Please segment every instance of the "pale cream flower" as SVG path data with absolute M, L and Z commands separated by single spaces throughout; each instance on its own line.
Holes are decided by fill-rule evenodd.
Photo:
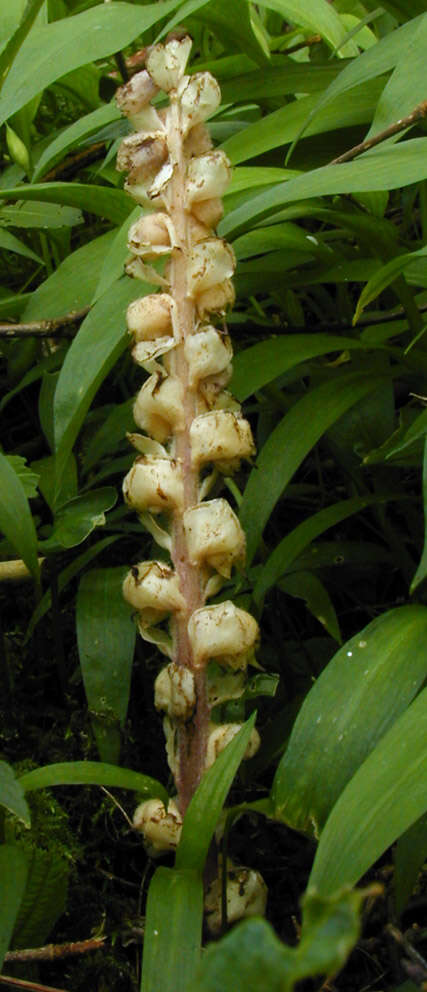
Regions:
M 181 381 L 177 378 L 170 375 L 163 377 L 156 372 L 146 380 L 136 398 L 133 410 L 133 415 L 137 426 L 144 430 L 156 440 L 163 444 L 174 431 L 182 429 L 184 422 L 183 404 L 184 392 Z
M 203 122 L 212 115 L 219 106 L 221 101 L 221 91 L 216 79 L 208 72 L 200 72 L 188 77 L 184 77 L 178 89 L 178 95 L 180 100 L 183 123 L 183 130 L 184 134 L 196 125 Z
M 122 113 L 126 115 L 130 120 L 135 130 L 139 130 L 138 123 L 139 119 L 138 114 L 151 100 L 158 93 L 158 88 L 155 84 L 149 73 L 145 69 L 140 72 L 135 74 L 128 82 L 117 90 L 115 96 L 116 102 Z
M 174 38 L 167 41 L 165 45 L 159 44 L 152 47 L 146 59 L 146 67 L 155 84 L 161 89 L 166 92 L 176 88 L 183 77 L 192 46 L 192 40 L 188 35 L 180 39 Z
M 173 301 L 171 295 L 164 293 L 158 294 L 150 294 L 134 301 L 128 306 L 126 317 L 129 332 L 134 335 L 135 342 L 147 341 L 172 335 L 172 313 Z
M 165 712 L 172 719 L 188 720 L 192 714 L 196 703 L 195 682 L 194 675 L 189 668 L 172 662 L 161 670 L 155 681 L 155 706 L 157 710 Z
M 218 197 L 215 196 L 206 200 L 193 202 L 192 207 L 192 215 L 194 216 L 201 222 L 210 228 L 215 228 L 219 223 L 223 215 L 223 207 L 222 200 Z
M 254 870 L 242 867 L 230 867 L 227 871 L 226 891 L 227 921 L 233 923 L 240 919 L 253 916 L 263 916 L 265 912 L 268 892 L 267 887 L 260 873 Z M 209 930 L 213 935 L 220 934 L 222 926 L 222 878 L 218 877 L 209 885 L 205 899 L 206 922 Z
M 143 215 L 129 228 L 128 247 L 131 252 L 145 258 L 153 258 L 171 251 L 174 241 L 173 228 L 169 217 L 164 211 Z
M 206 770 L 212 766 L 219 755 L 241 730 L 243 724 L 235 723 L 226 723 L 228 724 L 217 725 L 211 724 L 210 732 L 208 737 L 206 753 L 205 766 Z M 260 743 L 260 737 L 256 728 L 253 728 L 246 750 L 243 757 L 246 760 L 253 757 L 259 749 Z
M 187 207 L 191 207 L 195 201 L 205 201 L 214 197 L 222 197 L 231 180 L 231 168 L 230 163 L 225 153 L 220 150 L 214 150 L 193 159 L 189 162 L 187 173 L 186 192 L 186 199 Z
M 245 547 L 245 536 L 238 519 L 227 501 L 221 497 L 195 506 L 185 511 L 183 519 L 189 557 L 193 564 L 206 564 L 215 569 L 223 576 L 229 578 L 233 564 L 244 559 Z
M 133 818 L 133 825 L 135 829 L 143 834 L 144 844 L 150 856 L 156 858 L 167 852 L 176 850 L 181 834 L 183 820 L 179 810 L 174 800 L 169 800 L 167 811 L 161 799 L 151 799 L 142 803 L 136 808 Z
M 194 334 L 188 336 L 185 341 L 184 348 L 185 357 L 189 366 L 189 384 L 192 389 L 199 381 L 222 372 L 229 367 L 233 356 L 233 350 L 229 336 L 219 331 L 211 325 L 207 325 L 201 330 Z
M 151 615 L 160 614 L 159 619 L 172 612 L 179 612 L 185 609 L 185 601 L 179 589 L 179 579 L 175 571 L 162 561 L 143 561 L 130 569 L 123 582 L 123 595 L 127 602 L 142 615 L 146 609 L 150 612 L 150 623 L 153 622 Z
M 172 512 L 181 508 L 183 503 L 183 484 L 181 464 L 176 460 L 168 458 L 147 456 L 142 456 L 137 458 L 124 480 L 123 489 L 125 501 L 138 512 L 148 511 L 154 514 L 165 512 Z
M 221 470 L 227 470 L 227 463 L 231 463 L 232 470 L 238 460 L 251 457 L 255 452 L 255 448 L 249 423 L 242 417 L 237 414 L 227 410 L 215 410 L 196 416 L 191 425 L 190 431 L 193 465 L 199 465 L 209 462 L 220 463 Z
M 206 314 L 217 313 L 222 315 L 226 313 L 227 308 L 232 307 L 235 301 L 235 294 L 232 279 L 228 278 L 221 282 L 205 290 L 198 295 L 195 301 L 198 313 L 203 320 Z
M 188 631 L 193 651 L 194 664 L 198 667 L 203 667 L 210 659 L 216 660 L 222 665 L 228 666 L 233 669 L 245 669 L 253 656 L 255 645 L 258 638 L 258 625 L 255 619 L 247 612 L 239 608 L 230 600 L 216 605 L 202 607 L 193 612 L 188 624 Z
M 190 296 L 194 298 L 222 282 L 233 275 L 235 264 L 235 259 L 232 247 L 219 238 L 211 238 L 195 245 L 190 249 L 187 270 L 187 277 Z

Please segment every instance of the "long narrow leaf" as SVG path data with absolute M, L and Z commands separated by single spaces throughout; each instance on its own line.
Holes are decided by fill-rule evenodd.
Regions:
M 200 958 L 201 938 L 203 915 L 203 887 L 201 874 L 193 870 L 180 870 L 161 867 L 156 871 L 149 888 L 146 912 L 142 975 L 141 980 L 141 992 L 152 992 L 156 989 L 173 992 L 188 992 L 196 971 Z
M 153 778 L 130 769 L 122 768 L 106 763 L 87 761 L 76 761 L 72 762 L 57 763 L 40 767 L 24 774 L 18 778 L 19 784 L 25 792 L 56 786 L 68 785 L 73 786 L 94 785 L 121 788 L 138 792 L 147 797 L 157 797 L 167 804 L 168 798 L 166 791 L 162 785 Z
M 5 954 L 9 946 L 19 908 L 25 888 L 27 873 L 27 860 L 23 851 L 19 848 L 10 844 L 2 844 L 0 848 L 0 970 L 1 970 Z
M 37 535 L 28 500 L 22 483 L 8 459 L 0 451 L 0 485 L 1 489 L 0 510 L 0 529 L 25 563 L 38 584 L 40 580 L 40 573 L 37 552 Z

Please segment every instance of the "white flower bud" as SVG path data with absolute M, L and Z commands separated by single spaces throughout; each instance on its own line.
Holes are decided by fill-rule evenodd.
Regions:
M 183 411 L 184 391 L 180 380 L 172 376 L 163 377 L 158 374 L 153 374 L 143 385 L 137 396 L 133 409 L 133 414 L 137 426 L 144 430 L 162 444 L 174 431 L 182 429 L 184 425 L 184 415 Z
M 192 157 L 201 155 L 211 150 L 212 148 L 212 141 L 209 132 L 203 123 L 200 123 L 192 128 L 185 140 L 184 145 L 184 154 L 187 161 L 191 159 Z
M 179 578 L 172 568 L 160 561 L 144 561 L 132 567 L 125 577 L 123 584 L 123 595 L 127 602 L 142 615 L 147 609 L 150 614 L 150 623 L 158 622 L 171 612 L 178 612 L 185 608 L 185 601 L 179 589 Z
M 233 356 L 231 341 L 228 335 L 222 333 L 212 326 L 208 324 L 204 329 L 194 334 L 187 336 L 184 346 L 185 357 L 189 366 L 189 386 L 194 387 L 200 380 L 224 371 L 229 365 Z
M 148 371 L 152 372 L 163 368 L 157 363 L 156 359 L 174 349 L 176 345 L 174 337 L 165 337 L 163 338 L 158 338 L 153 341 L 140 341 L 132 350 L 132 356 L 135 362 L 143 367 Z
M 235 268 L 235 258 L 231 247 L 224 241 L 218 238 L 212 238 L 193 246 L 189 253 L 187 276 L 190 296 L 196 297 L 201 293 L 221 283 L 226 279 L 232 276 Z
M 227 872 L 226 892 L 227 914 L 227 922 L 233 923 L 242 918 L 254 916 L 263 916 L 265 912 L 268 892 L 267 887 L 260 873 L 251 869 L 240 867 L 232 867 Z M 217 878 L 209 885 L 205 899 L 206 922 L 209 930 L 213 935 L 220 934 L 222 926 L 222 878 Z
M 137 255 L 144 257 L 153 257 L 170 252 L 172 247 L 171 240 L 171 222 L 167 214 L 159 212 L 140 217 L 130 228 L 128 238 L 128 247 L 130 251 Z
M 233 284 L 231 279 L 226 279 L 222 282 L 204 291 L 197 297 L 196 302 L 197 310 L 200 317 L 204 318 L 206 314 L 214 312 L 220 314 L 224 314 L 228 307 L 232 307 L 235 300 L 235 294 Z
M 193 42 L 188 35 L 180 39 L 172 39 L 164 45 L 158 44 L 153 47 L 146 58 L 146 67 L 156 85 L 165 92 L 175 89 L 183 76 Z
M 232 469 L 239 459 L 248 458 L 255 453 L 255 449 L 250 426 L 247 420 L 235 413 L 225 410 L 213 410 L 198 416 L 191 422 L 190 433 L 193 465 L 200 465 L 207 462 L 220 463 L 221 470 L 227 469 L 227 462 Z
M 210 660 L 217 660 L 221 665 L 228 666 L 233 669 L 245 669 L 253 654 L 258 635 L 258 626 L 254 618 L 247 612 L 237 607 L 230 600 L 216 605 L 203 607 L 193 612 L 188 624 L 188 633 L 192 646 L 194 663 L 196 667 L 202 667 Z
M 245 548 L 245 536 L 238 519 L 227 501 L 221 497 L 205 503 L 201 503 L 185 511 L 183 519 L 189 557 L 193 564 L 205 563 L 216 570 L 222 575 L 229 579 L 233 563 L 244 558 Z
M 205 121 L 219 107 L 221 100 L 220 88 L 215 78 L 208 72 L 200 72 L 183 79 L 178 91 L 181 103 L 182 114 L 184 121 L 184 133 L 188 132 L 194 126 Z
M 158 857 L 163 853 L 176 850 L 180 837 L 183 821 L 179 810 L 174 800 L 169 800 L 167 812 L 163 802 L 159 799 L 151 799 L 142 803 L 136 808 L 133 818 L 133 824 L 135 829 L 142 832 L 147 853 L 152 857 Z
M 215 228 L 219 223 L 223 215 L 223 207 L 222 200 L 218 197 L 213 197 L 209 199 L 193 202 L 191 210 L 193 215 L 202 223 L 211 228 Z
M 136 130 L 138 130 L 138 112 L 142 110 L 152 99 L 158 91 L 158 88 L 153 81 L 149 73 L 145 69 L 140 72 L 136 73 L 128 82 L 117 90 L 115 96 L 116 102 L 121 112 L 128 117 Z
M 238 723 L 230 723 L 219 725 L 211 725 L 211 729 L 208 738 L 206 753 L 205 766 L 206 770 L 212 766 L 219 755 L 240 731 L 243 725 Z M 258 732 L 255 727 L 252 732 L 245 752 L 243 758 L 246 760 L 253 757 L 259 748 L 260 744 L 260 737 Z
M 165 712 L 173 719 L 187 720 L 191 717 L 196 703 L 195 682 L 194 675 L 189 668 L 172 662 L 160 672 L 155 681 L 155 706 L 157 710 Z
M 167 158 L 168 154 L 167 142 L 163 136 L 149 137 L 137 133 L 128 136 L 123 140 L 118 150 L 116 166 L 118 171 L 125 171 L 129 173 L 129 183 L 148 182 L 153 179 L 155 175 Z
M 148 511 L 154 514 L 162 512 L 172 512 L 182 507 L 183 501 L 183 483 L 181 466 L 179 462 L 169 458 L 141 456 L 137 458 L 134 464 L 126 476 L 123 483 L 124 500 L 137 511 Z
M 186 195 L 187 207 L 197 201 L 203 201 L 215 197 L 222 197 L 231 180 L 231 167 L 228 159 L 224 152 L 216 149 L 191 160 L 188 165 L 186 189 Z
M 128 306 L 126 318 L 129 332 L 135 336 L 135 342 L 148 341 L 172 335 L 172 311 L 173 301 L 170 295 L 163 293 L 151 294 L 134 301 Z

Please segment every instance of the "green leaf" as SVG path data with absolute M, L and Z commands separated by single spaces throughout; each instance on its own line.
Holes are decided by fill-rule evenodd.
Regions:
M 99 273 L 99 279 L 94 292 L 93 298 L 91 302 L 96 302 L 124 273 L 124 266 L 128 251 L 127 247 L 130 225 L 137 221 L 141 215 L 141 207 L 137 206 L 130 215 L 125 218 L 119 229 L 114 232 L 114 236 L 106 252 L 102 266 Z
M 343 642 L 336 613 L 326 588 L 318 577 L 312 572 L 304 570 L 287 576 L 280 581 L 280 588 L 290 596 L 301 598 L 305 601 L 308 609 L 312 614 L 322 625 L 331 637 L 339 643 Z
M 142 6 L 114 1 L 56 21 L 32 31 L 23 44 L 10 70 L 0 98 L 0 123 L 6 120 L 43 89 L 73 70 L 112 54 L 126 47 L 146 30 L 180 5 L 180 0 L 168 0 L 160 5 L 155 3 Z
M 233 360 L 233 377 L 231 386 L 233 393 L 241 402 L 285 372 L 303 362 L 319 356 L 336 352 L 340 353 L 344 350 L 359 349 L 367 346 L 355 339 L 319 333 L 317 334 L 305 334 L 279 337 L 260 342 L 238 353 Z
M 411 265 L 416 258 L 427 256 L 427 245 L 417 251 L 403 254 L 396 257 L 376 271 L 374 275 L 370 278 L 363 290 L 359 298 L 353 320 L 354 325 L 361 315 L 365 307 L 386 288 L 393 282 Z
M 141 992 L 151 992 L 155 989 L 173 990 L 173 992 L 188 992 L 190 985 L 193 980 L 200 956 L 203 915 L 203 887 L 201 875 L 196 871 L 185 869 L 178 870 L 161 867 L 156 870 L 149 888 L 146 912 L 143 959 L 141 982 Z
M 287 572 L 292 564 L 311 543 L 328 529 L 350 516 L 361 511 L 371 504 L 375 499 L 356 497 L 344 500 L 325 508 L 310 516 L 284 537 L 271 554 L 261 569 L 254 588 L 254 600 L 260 608 L 268 590 Z
M 411 582 L 410 591 L 412 594 L 425 578 L 427 575 L 427 437 L 424 443 L 423 464 L 422 478 L 423 498 L 424 520 L 424 543 L 421 558 L 415 574 Z
M 297 0 L 260 0 L 259 5 L 275 11 L 282 15 L 285 21 L 289 21 L 294 25 L 300 26 L 305 30 L 314 34 L 320 34 L 325 41 L 334 49 L 340 45 L 344 38 L 346 33 L 340 18 L 332 6 L 325 0 L 310 0 L 310 4 L 302 4 Z
M 298 467 L 325 431 L 356 402 L 383 383 L 384 379 L 370 377 L 365 374 L 349 373 L 313 388 L 296 403 L 273 431 L 262 449 L 247 484 L 240 511 L 241 522 L 247 537 L 247 561 L 251 562 L 266 523 L 277 501 Z
M 222 97 L 224 103 L 239 101 L 253 100 L 258 103 L 262 99 L 298 93 L 317 93 L 325 89 L 337 76 L 342 69 L 340 64 L 317 65 L 306 62 L 297 64 L 291 56 L 281 55 L 272 55 L 270 66 L 264 65 L 261 74 L 258 69 L 250 72 L 250 64 L 242 74 L 238 63 L 235 73 L 230 73 L 223 81 L 216 65 L 212 65 L 212 70 L 220 81 Z
M 13 199 L 25 201 L 38 201 L 71 206 L 80 208 L 103 218 L 107 218 L 116 224 L 122 223 L 133 209 L 133 203 L 130 197 L 122 190 L 104 186 L 88 185 L 80 183 L 53 182 L 32 185 L 28 184 L 8 189 L 0 189 L 0 199 Z
M 333 165 L 329 165 L 313 170 L 248 199 L 244 204 L 231 211 L 221 222 L 219 229 L 221 236 L 229 238 L 242 230 L 249 222 L 252 224 L 289 203 L 318 196 L 390 189 L 407 186 L 427 177 L 427 138 L 413 138 L 397 145 L 381 146 L 368 152 L 357 161 Z
M 26 464 L 26 459 L 18 455 L 14 455 L 10 456 L 6 456 L 8 461 L 22 484 L 25 494 L 28 499 L 35 497 L 37 494 L 37 487 L 39 479 L 38 475 Z
M 65 785 L 69 786 L 92 785 L 121 788 L 141 793 L 145 798 L 158 797 L 167 805 L 168 796 L 164 787 L 154 779 L 148 776 L 132 770 L 105 763 L 90 761 L 76 761 L 46 765 L 23 774 L 18 780 L 20 785 L 25 792 Z
M 134 397 L 121 404 L 114 406 L 97 431 L 91 438 L 85 450 L 82 460 L 82 467 L 85 474 L 89 472 L 106 454 L 116 453 L 120 442 L 124 441 L 127 433 L 135 430 L 133 414 Z
M 56 922 L 65 910 L 67 895 L 67 888 L 70 866 L 64 855 L 54 849 L 46 850 L 35 848 L 30 852 L 24 848 L 27 860 L 28 870 L 26 886 L 14 927 L 13 938 L 13 948 L 37 947 L 44 944 Z
M 37 583 L 41 582 L 37 552 L 37 536 L 28 501 L 23 484 L 6 457 L 0 451 L 0 485 L 2 496 L 0 503 L 0 529 L 6 538 L 23 560 Z
M 228 138 L 221 146 L 234 165 L 293 141 L 299 133 L 317 101 L 316 95 L 303 96 L 247 126 L 243 131 Z M 347 95 L 338 95 L 313 117 L 306 129 L 306 137 L 321 133 L 371 122 L 384 83 L 383 79 L 373 82 L 360 84 L 355 90 L 353 100 L 349 101 Z
M 396 845 L 394 856 L 394 890 L 396 913 L 400 917 L 408 902 L 417 881 L 418 876 L 427 858 L 427 813 L 425 813 L 400 837 Z
M 226 0 L 214 0 L 201 10 L 197 12 L 197 20 L 209 26 L 215 35 L 223 42 L 227 50 L 236 49 L 243 51 L 258 64 L 264 67 L 269 60 L 270 54 L 266 39 L 254 27 L 254 21 L 250 4 L 245 0 L 234 0 L 232 5 Z
M 60 572 L 58 576 L 58 588 L 59 594 L 65 588 L 80 571 L 104 550 L 113 543 L 118 540 L 120 535 L 114 535 L 105 538 L 86 550 L 81 554 L 74 558 L 70 565 Z M 52 597 L 50 588 L 42 597 L 32 615 L 28 627 L 25 640 L 26 643 L 32 635 L 37 624 L 43 617 L 51 607 Z
M 92 724 L 101 761 L 118 764 L 120 749 L 120 727 L 124 726 L 129 698 L 132 667 L 136 636 L 136 628 L 128 605 L 123 599 L 122 584 L 126 571 L 122 568 L 110 568 L 91 571 L 85 574 L 80 582 L 76 607 L 76 625 L 79 656 L 88 706 L 91 713 Z
M 0 970 L 2 966 L 4 957 L 9 947 L 17 914 L 25 888 L 27 873 L 27 861 L 23 852 L 11 844 L 2 844 L 0 848 Z
M 0 761 L 0 805 L 8 809 L 10 813 L 17 817 L 28 827 L 30 826 L 30 813 L 21 786 L 16 779 L 14 772 L 10 765 L 4 761 Z
M 1 91 L 18 52 L 25 40 L 32 27 L 35 20 L 43 4 L 44 0 L 28 0 L 19 24 L 8 41 L 0 56 L 0 91 Z
M 246 722 L 239 732 L 219 755 L 214 764 L 204 775 L 186 811 L 182 832 L 176 855 L 176 867 L 202 871 L 213 835 L 226 797 L 245 752 L 255 723 L 256 712 Z
M 334 807 L 321 836 L 309 882 L 309 889 L 314 887 L 320 895 L 329 895 L 343 885 L 354 885 L 392 843 L 412 825 L 427 809 L 427 689 L 424 689 L 384 736 L 347 785 Z M 405 652 L 405 663 L 410 662 L 410 654 Z M 341 840 L 337 846 L 337 836 Z
M 71 548 L 81 544 L 96 527 L 105 525 L 106 521 L 105 514 L 117 502 L 117 491 L 112 487 L 104 487 L 75 497 L 68 502 L 60 506 L 55 515 L 52 533 L 47 540 L 39 542 L 39 550 L 43 553 L 55 553 L 63 549 Z
M 90 113 L 80 118 L 68 127 L 62 130 L 44 150 L 39 158 L 32 177 L 32 182 L 35 183 L 39 178 L 52 169 L 55 164 L 68 154 L 73 146 L 85 140 L 102 128 L 116 120 L 122 118 L 116 103 L 100 106 Z
M 31 259 L 42 265 L 44 264 L 43 260 L 33 251 L 29 248 L 21 241 L 9 232 L 0 228 L 0 248 L 7 251 L 10 251 Z M 1 212 L 0 214 L 0 221 L 1 219 Z
M 273 784 L 272 797 L 277 816 L 294 828 L 319 836 L 335 803 L 354 774 L 384 735 L 410 703 L 425 680 L 427 667 L 424 648 L 427 631 L 427 608 L 423 606 L 408 606 L 393 610 L 375 620 L 349 641 L 336 653 L 311 689 L 299 713 L 286 751 L 278 767 Z M 346 884 L 349 879 L 344 879 L 336 885 Z
M 125 277 L 116 283 L 99 299 L 83 322 L 65 358 L 56 390 L 54 407 L 56 452 L 58 461 L 58 484 L 60 479 L 63 465 L 65 465 L 96 391 L 125 348 L 127 341 L 125 314 L 129 302 L 150 290 L 146 284 Z
M 80 210 L 70 207 L 62 206 L 56 203 L 43 202 L 36 200 L 27 203 L 22 199 L 18 204 L 2 206 L 0 212 L 0 218 L 2 225 L 35 228 L 51 229 L 76 226 L 83 223 L 84 217 Z M 21 189 L 27 189 L 30 187 L 26 186 Z
M 416 105 L 425 99 L 425 53 L 427 42 L 427 16 L 422 16 L 417 22 L 407 45 L 402 46 L 400 56 L 392 74 L 381 95 L 367 138 L 371 137 L 407 115 L 415 109 Z
M 238 969 L 240 987 L 247 992 L 292 992 L 296 983 L 305 978 L 321 975 L 332 975 L 342 968 L 360 933 L 360 910 L 364 892 L 340 891 L 329 899 L 320 899 L 314 894 L 305 897 L 303 923 L 300 943 L 294 949 L 281 943 L 270 925 L 264 920 L 247 920 L 237 925 L 228 935 L 218 942 L 209 946 L 204 954 L 196 982 L 191 987 L 189 992 L 236 992 L 236 970 Z
M 89 306 L 101 271 L 105 254 L 108 250 L 114 236 L 112 231 L 90 241 L 68 255 L 58 267 L 33 293 L 24 312 L 23 319 L 27 321 L 54 318 Z M 38 366 L 44 370 L 42 361 Z M 50 370 L 49 365 L 45 371 Z

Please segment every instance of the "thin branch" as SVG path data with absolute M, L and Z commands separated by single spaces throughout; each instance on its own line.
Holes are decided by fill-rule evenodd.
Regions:
M 66 990 L 44 985 L 5 975 L 0 975 L 0 983 L 6 985 L 16 988 L 23 989 L 27 992 L 66 992 Z
M 427 116 L 427 100 L 417 105 L 411 113 L 405 117 L 395 122 L 388 127 L 371 138 L 366 140 L 351 148 L 341 155 L 332 160 L 329 164 L 340 164 L 351 160 L 367 151 L 393 136 L 399 133 Z
M 5 961 L 10 962 L 47 961 L 51 961 L 61 958 L 82 954 L 103 948 L 105 943 L 106 937 L 100 938 L 92 938 L 81 941 L 61 944 L 51 944 L 37 948 L 23 949 L 7 952 L 5 956 Z
M 73 155 L 71 154 L 40 178 L 40 182 L 44 182 L 70 178 L 80 170 L 93 162 L 103 158 L 106 152 L 106 143 L 102 141 L 95 143 Z
M 72 325 L 80 324 L 89 312 L 90 306 L 77 311 L 72 311 L 61 317 L 26 323 L 0 323 L 0 337 L 12 338 L 32 336 L 43 338 L 48 337 L 69 338 L 74 336 L 76 330 L 72 330 Z

